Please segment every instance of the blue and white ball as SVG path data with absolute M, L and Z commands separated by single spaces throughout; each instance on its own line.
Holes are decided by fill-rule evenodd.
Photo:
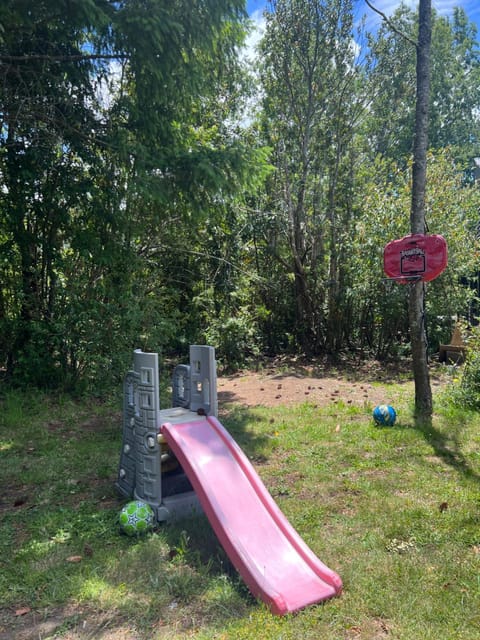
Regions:
M 153 509 L 147 504 L 138 500 L 130 502 L 123 507 L 119 516 L 119 522 L 121 530 L 126 534 L 130 536 L 138 536 L 144 534 L 153 528 L 155 518 Z
M 392 406 L 388 405 L 377 405 L 373 411 L 373 416 L 374 422 L 378 425 L 386 426 L 390 426 L 394 425 L 396 418 L 396 411 Z

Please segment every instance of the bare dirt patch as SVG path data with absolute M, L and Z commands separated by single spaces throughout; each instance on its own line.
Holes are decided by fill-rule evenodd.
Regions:
M 391 403 L 405 394 L 413 396 L 414 386 L 406 363 L 387 366 L 375 361 L 336 369 L 325 365 L 305 365 L 294 362 L 273 364 L 260 372 L 242 371 L 232 375 L 219 377 L 217 382 L 219 405 L 233 403 L 249 406 L 262 406 L 271 407 L 281 405 L 291 406 L 297 404 L 307 402 L 321 406 L 341 402 L 349 405 L 370 407 L 383 403 Z M 431 382 L 434 390 L 443 384 L 442 374 L 432 369 Z M 395 384 L 393 391 L 391 384 Z
M 133 640 L 138 637 L 128 623 L 114 613 L 110 615 L 89 611 L 73 604 L 63 608 L 38 611 L 33 610 L 17 611 L 0 610 L 0 640 L 37 640 L 43 638 L 61 638 L 65 640 L 85 640 L 94 638 L 99 640 Z
M 381 403 L 389 403 L 393 400 L 388 395 L 384 385 L 365 382 L 356 382 L 334 376 L 315 377 L 307 377 L 296 374 L 281 374 L 249 373 L 219 378 L 218 383 L 218 394 L 219 404 L 234 403 L 246 406 L 256 406 L 260 405 L 269 407 L 281 405 L 291 406 L 295 404 L 307 402 L 322 406 L 332 403 L 341 402 L 358 406 L 375 405 Z M 413 386 L 410 382 L 406 382 L 402 384 L 406 390 Z

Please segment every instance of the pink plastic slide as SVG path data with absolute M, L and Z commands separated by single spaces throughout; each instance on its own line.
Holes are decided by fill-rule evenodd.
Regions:
M 342 584 L 340 577 L 320 561 L 290 524 L 269 493 L 244 453 L 217 419 L 209 416 L 190 422 L 162 425 L 162 431 L 188 477 L 219 540 L 236 568 L 254 596 L 264 601 L 274 614 L 283 615 L 335 596 L 341 592 Z

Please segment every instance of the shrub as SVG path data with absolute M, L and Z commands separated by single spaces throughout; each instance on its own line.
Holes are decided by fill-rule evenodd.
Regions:
M 451 392 L 452 401 L 456 404 L 465 406 L 476 410 L 480 409 L 480 325 L 471 329 L 466 340 L 466 358 L 458 382 L 454 382 Z

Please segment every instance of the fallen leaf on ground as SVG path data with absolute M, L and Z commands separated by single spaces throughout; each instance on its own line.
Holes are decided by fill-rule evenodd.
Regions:
M 72 563 L 78 563 L 82 561 L 83 557 L 80 555 L 73 555 L 75 556 L 70 556 L 66 558 L 66 561 Z

